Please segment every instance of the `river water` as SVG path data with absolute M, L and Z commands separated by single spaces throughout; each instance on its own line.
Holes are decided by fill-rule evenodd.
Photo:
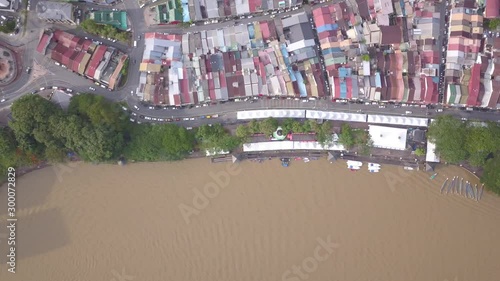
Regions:
M 438 168 L 439 175 L 432 181 L 429 174 L 421 171 L 405 171 L 400 167 L 383 165 L 381 173 L 369 173 L 364 166 L 358 173 L 347 170 L 344 160 L 331 164 L 324 160 L 308 162 L 292 161 L 290 168 L 282 168 L 278 159 L 262 163 L 246 162 L 238 164 L 210 164 L 207 158 L 171 163 L 154 163 L 132 164 L 123 167 L 112 165 L 71 164 L 45 168 L 17 179 L 16 210 L 16 274 L 7 272 L 7 227 L 0 228 L 0 280 L 39 281 L 144 281 L 177 280 L 181 281 L 312 280 L 367 281 L 414 280 L 437 281 L 497 281 L 500 274 L 498 263 L 500 256 L 500 198 L 485 191 L 479 202 L 457 194 L 440 194 L 441 185 L 446 177 L 458 176 L 477 184 L 477 179 L 458 167 L 451 166 Z M 7 189 L 4 185 L 0 190 L 0 222 L 5 227 L 7 218 Z

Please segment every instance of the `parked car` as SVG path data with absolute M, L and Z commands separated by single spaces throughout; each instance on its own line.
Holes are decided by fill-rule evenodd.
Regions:
M 29 74 L 31 73 L 31 67 L 27 67 L 26 69 L 26 73 Z
M 405 114 L 412 114 L 412 111 L 406 111 Z
M 6 101 L 8 99 L 4 98 L 0 100 L 0 103 L 2 103 Z
M 436 112 L 443 112 L 443 109 L 437 109 Z
M 89 87 L 89 90 L 94 91 L 96 91 L 96 89 L 92 87 Z
M 143 117 L 147 120 L 151 120 L 152 118 L 147 116 Z
M 135 108 L 133 109 L 140 110 L 140 108 L 136 105 L 132 106 Z
M 187 118 L 183 118 L 184 121 L 189 121 L 189 118 L 185 117 Z

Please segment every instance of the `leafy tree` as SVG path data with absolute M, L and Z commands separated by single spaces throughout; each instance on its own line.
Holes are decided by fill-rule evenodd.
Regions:
M 82 94 L 73 97 L 70 102 L 68 112 L 79 116 L 90 121 L 93 125 L 104 124 L 111 126 L 115 131 L 123 131 L 128 124 L 128 116 L 121 108 L 118 104 L 106 101 L 104 97 L 90 94 Z
M 495 152 L 500 149 L 500 127 L 498 124 L 490 122 L 487 127 L 479 126 L 471 126 L 467 128 L 465 148 L 469 155 L 470 155 L 469 160 L 470 164 L 477 166 L 483 166 L 489 154 Z
M 125 151 L 125 155 L 132 159 L 142 161 L 179 160 L 185 157 L 194 147 L 194 136 L 185 129 L 174 124 L 161 124 L 152 126 L 148 124 L 134 124 L 131 129 L 130 136 L 131 140 L 127 145 Z
M 500 24 L 500 18 L 496 18 L 494 19 L 490 19 L 487 24 L 488 28 L 493 31 L 497 31 L 496 30 Z
M 333 133 L 332 129 L 332 125 L 330 121 L 324 121 L 317 129 L 317 140 L 322 146 L 326 146 L 332 142 L 332 137 L 333 139 L 332 133 Z
M 248 126 L 250 133 L 255 134 L 260 133 L 261 131 L 260 127 L 260 123 L 254 119 L 253 119 L 249 122 Z
M 207 125 L 203 125 L 199 127 L 197 132 L 196 137 L 202 149 L 207 150 L 213 153 L 220 151 L 230 151 L 236 148 L 241 144 L 241 140 L 237 137 L 230 135 L 221 124 L 215 124 L 211 126 Z
M 238 137 L 243 141 L 245 141 L 249 138 L 251 134 L 249 126 L 244 125 L 240 125 L 236 128 L 235 135 Z
M 481 178 L 481 182 L 485 184 L 486 187 L 497 194 L 500 194 L 500 157 L 498 154 L 494 156 L 496 157 L 490 158 L 490 159 L 486 161 L 484 168 L 483 174 Z
M 442 158 L 451 163 L 457 163 L 467 159 L 468 154 L 465 148 L 466 146 L 466 141 L 467 129 L 466 124 L 450 115 L 441 115 L 436 118 L 429 127 L 428 134 L 428 138 L 436 144 L 436 150 Z
M 97 24 L 94 20 L 90 19 L 85 19 L 87 20 L 82 21 L 80 25 L 83 29 L 85 31 L 89 33 L 98 35 L 102 37 L 109 38 L 117 39 L 117 40 L 125 42 L 129 40 L 130 36 L 128 32 L 121 31 L 113 26 L 104 24 Z
M 415 151 L 415 155 L 419 157 L 426 155 L 426 150 L 423 148 L 417 148 Z
M 37 155 L 43 155 L 44 148 L 48 145 L 55 145 L 62 148 L 62 144 L 53 135 L 49 128 L 49 121 L 51 116 L 62 115 L 62 110 L 54 104 L 44 99 L 38 95 L 27 95 L 22 97 L 13 104 L 11 109 L 14 121 L 10 122 L 10 126 L 13 130 L 20 147 L 22 150 L 33 153 Z
M 295 133 L 303 133 L 308 132 L 308 131 L 304 125 L 298 121 L 297 120 L 293 120 L 292 125 L 292 131 Z
M 260 131 L 266 135 L 266 136 L 270 136 L 276 130 L 278 126 L 278 121 L 275 119 L 271 117 L 265 119 L 260 122 Z
M 353 130 L 350 126 L 349 124 L 344 123 L 341 128 L 341 132 L 339 138 L 339 143 L 343 145 L 347 150 L 351 149 L 355 144 L 355 136 Z
M 290 118 L 287 118 L 282 121 L 280 126 L 282 127 L 283 131 L 283 132 L 288 133 L 291 131 L 293 131 L 293 127 L 294 119 Z
M 7 168 L 11 166 L 16 166 L 17 163 L 16 158 L 16 148 L 17 144 L 14 133 L 10 128 L 6 127 L 0 127 L 0 168 L 3 172 Z

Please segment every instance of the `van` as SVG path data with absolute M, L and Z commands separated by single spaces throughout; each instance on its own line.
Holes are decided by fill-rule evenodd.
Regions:
M 135 39 L 134 43 L 134 47 L 137 47 L 137 41 Z

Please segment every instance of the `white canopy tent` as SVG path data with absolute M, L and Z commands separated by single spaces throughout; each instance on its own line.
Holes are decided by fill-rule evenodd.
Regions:
M 237 120 L 256 119 L 260 119 L 272 117 L 275 118 L 305 118 L 305 110 L 291 110 L 285 109 L 287 110 L 274 109 L 276 110 L 259 110 L 237 111 Z
M 264 142 L 250 143 L 243 144 L 243 152 L 269 151 L 290 150 L 336 150 L 338 151 L 345 150 L 342 145 L 334 144 L 324 147 L 323 147 L 317 142 L 310 142 L 288 141 L 272 141 L 268 142 Z
M 369 125 L 369 133 L 373 142 L 373 146 L 375 147 L 388 149 L 401 150 L 405 150 L 406 148 L 407 133 L 407 129 L 398 128 L 390 127 L 383 126 Z
M 428 119 L 426 118 L 407 117 L 403 116 L 378 115 L 370 115 L 372 114 L 368 115 L 368 123 L 387 124 L 395 125 L 408 126 L 427 127 L 428 125 Z
M 350 113 L 338 112 L 320 111 L 314 110 L 307 110 L 306 113 L 306 118 L 311 119 L 315 119 L 336 120 L 340 121 L 357 122 L 366 122 L 367 115 L 365 114 Z

